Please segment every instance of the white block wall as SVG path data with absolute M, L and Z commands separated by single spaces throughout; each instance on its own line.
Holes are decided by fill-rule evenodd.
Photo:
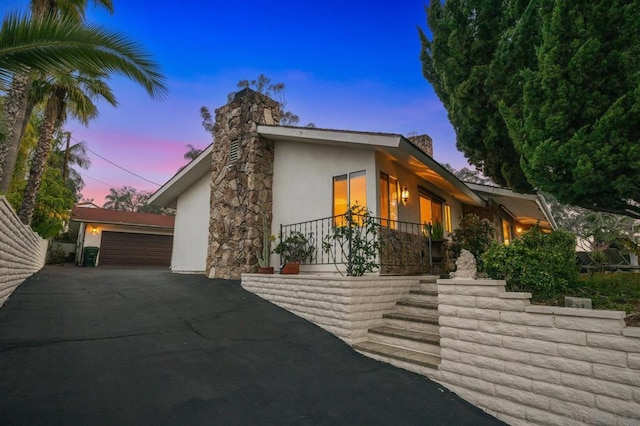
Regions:
M 45 264 L 47 248 L 47 242 L 25 225 L 23 225 L 4 196 L 0 196 L 0 307 L 13 291 L 27 278 L 41 269 Z
M 640 328 L 624 326 L 624 312 L 591 310 L 530 305 L 530 293 L 505 293 L 505 282 L 488 280 L 454 280 L 438 280 L 441 348 L 440 382 L 467 400 L 512 425 L 550 424 L 557 425 L 591 424 L 604 425 L 640 425 Z
M 382 315 L 393 310 L 397 300 L 408 294 L 410 289 L 419 289 L 419 277 L 391 277 L 369 276 L 359 277 L 331 276 L 242 274 L 242 286 L 249 291 L 325 329 L 350 344 L 364 340 L 368 328 L 382 326 Z

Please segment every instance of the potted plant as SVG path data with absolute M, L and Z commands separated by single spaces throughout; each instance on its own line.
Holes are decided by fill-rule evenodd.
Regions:
M 276 246 L 274 252 L 280 255 L 281 259 L 281 274 L 295 274 L 299 273 L 299 263 L 311 260 L 316 249 L 313 243 L 313 233 L 308 237 L 298 231 L 294 231 L 285 238 L 280 235 L 280 241 Z
M 268 216 L 263 205 L 262 209 L 263 241 L 262 251 L 257 251 L 256 253 L 259 267 L 258 268 L 258 273 L 265 274 L 274 274 L 274 269 L 271 265 L 270 257 L 272 244 L 275 240 L 275 236 L 270 233 L 268 221 Z

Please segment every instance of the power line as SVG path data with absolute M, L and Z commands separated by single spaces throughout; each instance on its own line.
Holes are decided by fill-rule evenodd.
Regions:
M 80 175 L 84 177 L 88 178 L 92 180 L 100 183 L 110 187 L 111 188 L 115 188 L 115 186 L 90 176 L 84 173 L 80 172 L 79 173 Z
M 126 172 L 147 182 L 157 186 L 159 187 L 162 185 L 155 182 L 149 180 L 123 167 L 104 157 L 87 147 L 86 148 L 87 150 L 103 160 L 113 165 Z M 81 141 L 79 141 L 72 137 L 73 141 L 79 142 Z M 103 183 L 105 182 L 100 182 Z

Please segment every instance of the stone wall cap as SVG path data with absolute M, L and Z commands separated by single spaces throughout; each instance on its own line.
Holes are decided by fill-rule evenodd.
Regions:
M 627 327 L 622 329 L 622 334 L 627 337 L 631 337 L 640 338 L 640 327 Z
M 530 313 L 539 313 L 561 315 L 566 316 L 587 317 L 591 318 L 612 319 L 619 320 L 625 318 L 626 314 L 624 311 L 600 310 L 585 309 L 538 305 L 533 305 L 525 307 L 525 312 Z
M 277 273 L 271 274 L 243 273 L 241 277 L 254 278 L 264 278 L 288 280 L 291 279 L 306 279 L 313 280 L 336 281 L 413 281 L 418 285 L 421 276 L 409 275 L 411 276 L 382 276 L 378 275 L 350 276 L 319 274 L 306 274 L 302 272 L 299 274 L 281 274 Z
M 477 279 L 461 278 L 453 278 L 451 279 L 438 279 L 436 284 L 447 285 L 463 285 L 486 286 L 505 286 L 506 282 L 503 280 Z
M 502 299 L 528 299 L 532 298 L 532 293 L 524 292 L 506 292 L 504 293 L 500 293 L 499 292 L 498 297 Z

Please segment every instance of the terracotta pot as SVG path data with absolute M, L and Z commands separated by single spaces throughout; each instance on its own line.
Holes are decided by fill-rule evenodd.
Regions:
M 274 274 L 274 267 L 258 267 L 257 273 L 262 274 Z
M 281 274 L 298 274 L 299 272 L 300 264 L 296 262 L 290 262 L 284 264 L 281 269 Z

